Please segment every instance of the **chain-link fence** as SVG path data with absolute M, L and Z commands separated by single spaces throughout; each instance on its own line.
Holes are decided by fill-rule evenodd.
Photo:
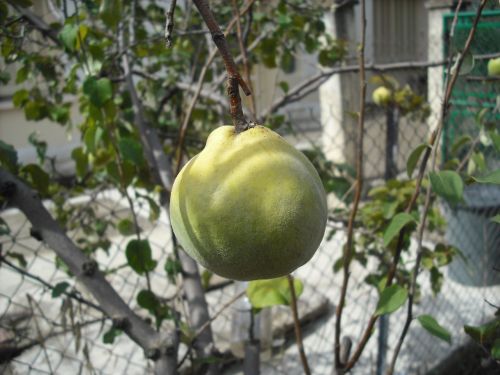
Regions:
M 10 230 L 4 232 L 0 240 L 2 254 L 7 254 L 0 268 L 0 346 L 2 354 L 1 372 L 7 374 L 143 374 L 152 372 L 152 362 L 146 359 L 142 350 L 127 337 L 111 330 L 111 324 L 93 304 L 92 299 L 56 258 L 53 252 L 32 236 L 30 224 L 18 210 L 5 208 L 0 214 Z M 424 374 L 468 341 L 462 327 L 466 324 L 478 324 L 488 320 L 496 310 L 487 303 L 498 303 L 499 275 L 493 268 L 497 264 L 500 245 L 500 229 L 488 220 L 500 211 L 500 192 L 498 187 L 485 186 L 466 188 L 465 203 L 452 208 L 441 202 L 439 207 L 448 223 L 445 234 L 428 233 L 423 237 L 429 249 L 444 239 L 461 250 L 463 257 L 458 257 L 445 269 L 440 294 L 433 295 L 432 279 L 423 273 L 419 279 L 420 295 L 415 314 L 431 314 L 452 333 L 452 344 L 438 340 L 416 324 L 411 327 L 397 364 L 397 374 Z M 428 82 L 427 68 L 418 68 L 383 72 L 397 78 L 401 89 L 408 83 L 415 94 L 430 100 L 430 116 L 413 116 L 394 108 L 381 107 L 367 100 L 364 150 L 365 192 L 391 178 L 405 179 L 407 156 L 416 146 L 427 141 L 430 131 L 438 122 L 442 91 L 430 92 L 434 87 L 442 88 L 442 83 Z M 461 76 L 454 92 L 452 111 L 444 129 L 441 160 L 443 164 L 454 158 L 450 152 L 459 137 L 468 136 L 468 144 L 475 147 L 472 155 L 467 147 L 458 150 L 458 162 L 469 160 L 463 167 L 480 171 L 483 163 L 491 168 L 499 168 L 492 144 L 487 141 L 477 125 L 477 117 L 483 108 L 489 124 L 499 130 L 498 97 L 500 93 L 500 81 L 486 79 L 486 56 L 500 52 L 500 14 L 492 11 L 483 16 L 472 50 L 476 63 L 470 74 Z M 304 291 L 299 301 L 299 313 L 303 323 L 305 348 L 313 374 L 330 374 L 332 369 L 335 310 L 342 280 L 341 272 L 332 271 L 346 241 L 346 224 L 331 220 L 326 237 L 313 259 L 294 274 L 304 282 Z M 112 285 L 137 313 L 147 317 L 146 311 L 137 305 L 136 294 L 146 287 L 146 280 L 127 266 L 125 248 L 129 238 L 116 229 L 120 220 L 132 216 L 127 201 L 117 190 L 110 190 L 87 192 L 65 203 L 71 208 L 73 228 L 69 233 L 72 239 L 83 248 L 105 238 L 110 243 L 95 253 L 96 259 Z M 333 171 L 348 180 L 352 177 L 355 150 L 356 90 L 345 87 L 357 85 L 357 73 L 336 75 L 324 87 L 330 84 L 342 90 L 342 110 L 325 106 L 325 97 L 336 93 L 319 90 L 292 110 L 284 111 L 290 127 L 281 129 L 285 137 L 305 151 L 320 148 L 326 159 L 334 162 L 337 168 Z M 138 196 L 134 200 L 134 210 L 139 220 L 141 236 L 149 240 L 158 265 L 150 277 L 151 288 L 157 295 L 180 306 L 181 314 L 185 316 L 187 307 L 182 299 L 180 275 L 169 281 L 163 268 L 173 251 L 168 218 L 163 209 L 154 220 L 147 198 Z M 302 369 L 294 342 L 291 315 L 286 307 L 278 307 L 261 315 L 261 337 L 269 330 L 272 336 L 263 356 L 262 374 L 301 374 Z M 342 331 L 357 343 L 378 301 L 378 291 L 364 281 L 375 265 L 370 259 L 365 266 L 353 262 Z M 385 319 L 373 335 L 354 373 L 380 373 L 384 355 L 390 357 L 403 327 L 406 311 L 402 309 Z M 212 323 L 218 350 L 231 352 L 224 367 L 227 373 L 241 373 L 235 322 L 238 311 L 235 303 L 225 309 Z M 205 287 L 211 315 L 218 313 L 241 289 L 242 285 L 214 277 L 207 279 Z M 462 46 L 474 14 L 460 14 L 453 42 Z M 331 211 L 345 207 L 345 199 L 351 193 L 348 185 L 340 194 L 332 193 L 329 200 Z M 100 238 L 88 238 L 85 225 L 98 225 L 108 223 L 102 230 Z M 452 23 L 452 15 L 442 17 L 444 27 L 443 40 Z M 414 243 L 404 261 L 411 265 L 415 260 Z M 190 357 L 186 345 L 181 345 L 179 358 Z M 382 83 L 372 79 L 369 91 Z M 443 43 L 442 59 L 449 53 Z M 444 82 L 444 70 L 441 65 L 438 69 Z M 297 125 L 305 122 L 313 124 L 304 128 Z M 387 168 L 392 165 L 396 168 L 388 175 Z

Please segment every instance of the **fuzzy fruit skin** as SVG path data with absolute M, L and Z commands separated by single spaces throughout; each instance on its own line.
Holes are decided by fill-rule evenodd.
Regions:
M 487 66 L 488 74 L 490 76 L 500 76 L 500 58 L 496 58 L 494 59 L 490 59 Z
M 379 106 L 384 106 L 388 105 L 391 99 L 392 95 L 392 94 L 391 90 L 383 86 L 381 86 L 374 90 L 372 96 L 373 101 Z
M 314 254 L 323 238 L 327 219 L 327 208 L 325 192 L 317 172 L 307 158 L 276 133 L 262 126 L 257 126 L 238 134 L 234 133 L 234 126 L 221 126 L 211 133 L 203 150 L 186 164 L 175 180 L 171 191 L 170 214 L 173 231 L 186 252 L 206 268 L 223 277 L 238 280 L 249 280 L 275 278 L 288 274 L 308 261 Z

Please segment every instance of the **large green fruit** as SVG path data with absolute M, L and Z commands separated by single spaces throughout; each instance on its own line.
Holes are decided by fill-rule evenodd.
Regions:
M 489 59 L 487 67 L 489 77 L 490 76 L 500 76 L 500 58 L 496 58 L 494 59 Z
M 232 126 L 221 126 L 211 133 L 204 149 L 187 163 L 176 178 L 171 192 L 170 215 L 174 232 L 185 251 L 206 268 L 224 277 L 239 280 L 248 280 L 274 278 L 286 275 L 305 263 L 313 256 L 323 238 L 327 219 L 327 209 L 325 192 L 318 174 L 307 158 L 276 133 L 262 126 L 257 126 L 238 134 Z

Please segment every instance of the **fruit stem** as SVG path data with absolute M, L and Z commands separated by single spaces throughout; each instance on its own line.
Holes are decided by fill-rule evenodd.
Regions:
M 200 13 L 212 36 L 212 38 L 222 56 L 227 73 L 227 93 L 230 103 L 230 113 L 236 133 L 242 132 L 254 126 L 254 125 L 247 120 L 243 112 L 241 100 L 239 93 L 239 86 L 247 96 L 251 95 L 251 90 L 238 72 L 236 65 L 228 47 L 224 34 L 221 30 L 206 0 L 192 0 Z

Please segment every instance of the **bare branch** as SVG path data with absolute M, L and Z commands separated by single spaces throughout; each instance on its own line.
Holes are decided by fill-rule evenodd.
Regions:
M 217 23 L 213 14 L 206 0 L 193 0 L 194 3 L 201 15 L 211 33 L 213 40 L 217 47 L 223 59 L 227 73 L 228 81 L 228 86 L 227 90 L 230 101 L 230 111 L 236 133 L 246 130 L 250 125 L 244 116 L 241 103 L 241 99 L 239 94 L 240 85 L 246 95 L 250 95 L 251 91 L 237 70 L 236 65 L 228 47 L 225 37 Z M 236 23 L 240 17 L 237 15 Z
M 302 333 L 298 314 L 297 303 L 297 298 L 294 283 L 294 279 L 292 275 L 287 276 L 289 286 L 291 293 L 291 303 L 290 307 L 292 311 L 296 341 L 296 342 L 304 372 L 306 375 L 310 375 L 311 373 L 308 363 L 307 357 L 303 346 Z
M 0 255 L 0 263 L 4 263 L 18 273 L 24 276 L 36 281 L 41 284 L 45 287 L 51 290 L 55 290 L 55 286 L 47 282 L 38 276 L 34 275 L 22 268 L 17 266 L 8 260 L 2 255 Z M 75 292 L 70 292 L 64 291 L 61 293 L 71 298 L 80 303 L 84 304 L 97 310 L 104 313 L 101 307 L 97 305 L 92 302 L 87 300 L 79 295 L 79 294 Z
M 394 371 L 398 356 L 410 326 L 413 319 L 413 308 L 414 298 L 416 291 L 417 280 L 423 251 L 422 243 L 426 221 L 430 207 L 432 190 L 430 186 L 427 186 L 424 207 L 421 214 L 417 240 L 417 256 L 412 273 L 412 278 L 409 297 L 406 321 L 395 349 L 387 374 L 392 375 Z M 465 56 L 469 50 L 476 31 L 478 23 L 487 0 L 482 0 L 479 6 L 463 50 L 458 59 L 457 64 L 457 68 L 454 72 L 446 87 L 446 92 L 441 109 L 440 119 L 436 129 L 437 133 L 435 144 L 432 145 L 432 149 L 427 149 L 429 154 L 432 151 L 431 170 L 435 170 L 436 166 L 438 147 L 441 132 L 450 107 L 450 101 L 453 88 L 458 78 L 459 72 Z M 462 2 L 462 0 L 457 4 L 452 29 L 453 32 Z M 448 67 L 448 78 L 451 70 L 451 55 Z
M 163 335 L 158 333 L 141 318 L 133 312 L 104 277 L 103 273 L 99 271 L 97 263 L 86 256 L 67 236 L 60 226 L 51 216 L 41 202 L 36 193 L 6 170 L 0 167 L 0 190 L 6 199 L 23 212 L 46 244 L 62 259 L 76 279 L 83 284 L 96 300 L 98 304 L 108 317 L 133 340 L 140 346 L 154 359 L 158 359 L 165 362 L 169 370 L 168 374 L 176 374 L 176 360 L 175 356 L 177 343 L 177 336 L 172 332 Z
M 238 42 L 242 59 L 244 71 L 245 78 L 248 84 L 250 91 L 253 92 L 250 73 L 250 69 L 246 46 L 243 34 L 238 10 L 236 0 L 232 0 L 233 11 L 236 21 L 236 26 Z M 253 95 L 249 96 L 250 101 L 251 113 L 255 121 L 256 111 L 256 105 L 255 100 Z M 248 13 L 251 15 L 251 12 Z
M 341 289 L 341 293 L 336 311 L 335 338 L 334 348 L 335 358 L 335 369 L 341 371 L 345 364 L 340 361 L 341 320 L 346 297 L 350 273 L 349 270 L 351 260 L 353 256 L 353 248 L 354 224 L 361 196 L 363 184 L 363 155 L 365 106 L 366 94 L 365 57 L 364 52 L 365 48 L 366 28 L 365 0 L 361 0 L 361 39 L 359 49 L 359 64 L 360 68 L 359 72 L 360 90 L 360 108 L 358 116 L 357 138 L 356 149 L 356 187 L 353 205 L 349 219 L 348 225 L 347 240 L 344 250 L 343 259 L 343 281 Z
M 172 43 L 172 36 L 174 25 L 174 16 L 176 5 L 177 0 L 171 0 L 170 4 L 169 9 L 166 13 L 165 37 L 167 47 L 170 48 Z
M 168 156 L 164 151 L 160 140 L 152 127 L 147 123 L 142 103 L 138 96 L 133 80 L 128 54 L 126 52 L 123 57 L 124 74 L 131 97 L 134 110 L 134 123 L 138 131 L 148 164 L 152 172 L 156 177 L 158 183 L 164 187 L 168 193 L 172 183 L 172 173 L 170 167 L 171 163 Z
M 347 65 L 323 71 L 303 81 L 290 89 L 287 94 L 275 100 L 273 104 L 261 113 L 259 117 L 260 119 L 265 118 L 279 109 L 288 104 L 299 100 L 315 90 L 329 79 L 332 75 L 360 71 L 360 65 Z M 375 71 L 381 73 L 389 71 L 412 69 L 423 69 L 436 66 L 441 66 L 447 64 L 447 60 L 440 60 L 442 61 L 428 62 L 418 62 L 412 61 L 382 64 L 369 64 L 365 65 L 365 71 Z
M 175 175 L 177 175 L 180 170 L 182 162 L 182 153 L 183 145 L 188 126 L 190 122 L 193 111 L 200 95 L 206 74 L 216 55 L 216 50 L 213 50 L 208 57 L 200 73 L 195 92 L 187 110 L 183 122 L 179 131 L 179 139 L 176 150 L 176 158 Z M 248 1 L 240 12 L 240 16 L 245 14 L 248 11 L 255 0 L 248 0 Z M 234 17 L 227 27 L 224 35 L 228 34 L 236 24 L 236 20 Z

